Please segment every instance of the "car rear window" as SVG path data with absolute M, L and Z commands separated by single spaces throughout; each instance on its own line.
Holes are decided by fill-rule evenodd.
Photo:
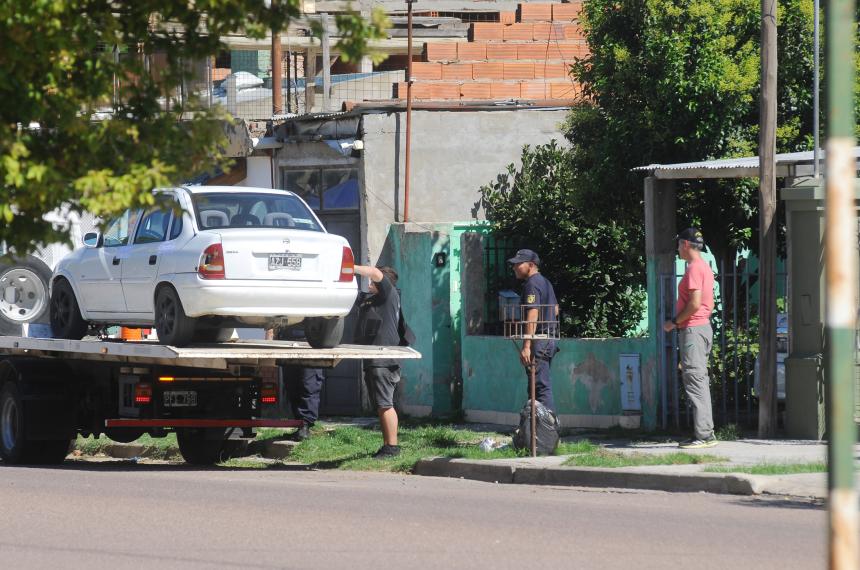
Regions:
M 319 225 L 309 208 L 297 197 L 286 193 L 282 195 L 250 193 L 199 193 L 192 196 L 198 227 L 202 230 L 229 228 L 286 228 L 322 232 L 323 228 Z

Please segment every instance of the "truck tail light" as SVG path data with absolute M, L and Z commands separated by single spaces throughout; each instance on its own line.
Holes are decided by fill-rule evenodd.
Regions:
M 278 400 L 277 393 L 277 385 L 272 382 L 263 382 L 261 389 L 261 402 L 264 404 L 276 404 Z
M 219 242 L 209 246 L 205 249 L 201 256 L 198 268 L 198 274 L 201 278 L 208 279 L 225 279 L 225 260 L 222 246 Z
M 148 383 L 137 383 L 135 386 L 134 399 L 135 403 L 144 405 L 146 404 L 150 404 L 152 400 L 152 386 Z
M 351 248 L 344 245 L 342 255 L 342 260 L 339 279 L 339 282 L 351 282 L 354 278 L 354 257 Z

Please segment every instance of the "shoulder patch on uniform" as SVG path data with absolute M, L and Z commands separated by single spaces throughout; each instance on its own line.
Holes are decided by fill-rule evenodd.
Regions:
M 527 303 L 531 304 L 535 302 L 536 298 L 536 295 L 534 294 L 528 294 L 526 298 Z

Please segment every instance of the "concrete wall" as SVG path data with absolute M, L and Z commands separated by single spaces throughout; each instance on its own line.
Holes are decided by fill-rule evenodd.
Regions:
M 452 222 L 473 219 L 480 187 L 491 182 L 512 163 L 519 165 L 523 144 L 535 145 L 563 139 L 559 126 L 566 116 L 567 109 L 453 112 L 449 111 L 412 111 L 412 172 L 409 201 L 409 220 L 417 222 Z M 394 112 L 381 114 L 365 114 L 362 119 L 363 159 L 363 184 L 367 230 L 367 259 L 376 260 L 381 252 L 391 223 L 402 221 L 404 202 L 405 134 L 405 112 Z

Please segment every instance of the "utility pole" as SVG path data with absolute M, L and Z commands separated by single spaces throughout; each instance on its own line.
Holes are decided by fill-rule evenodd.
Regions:
M 831 570 L 856 570 L 860 565 L 860 547 L 858 543 L 858 499 L 854 478 L 854 446 L 857 429 L 853 417 L 854 400 L 855 336 L 857 310 L 856 287 L 858 257 L 857 248 L 857 222 L 855 208 L 855 160 L 853 156 L 855 120 L 853 106 L 855 76 L 854 63 L 855 4 L 853 0 L 830 0 L 827 5 L 827 60 L 828 134 L 826 146 L 825 273 L 826 278 L 825 361 L 824 365 L 827 388 L 826 406 L 828 417 L 829 557 Z
M 412 36 L 412 25 L 413 19 L 412 4 L 417 0 L 406 0 L 408 7 L 407 32 L 408 39 L 407 48 L 407 57 L 408 57 L 406 74 L 407 94 L 406 117 L 405 165 L 404 174 L 405 179 L 404 184 L 404 211 L 403 222 L 409 222 L 409 203 L 411 168 L 411 126 L 412 104 L 412 59 L 413 55 Z
M 282 63 L 282 48 L 280 31 L 273 28 L 272 31 L 271 56 L 272 62 L 272 112 L 274 116 L 283 114 L 282 79 L 283 74 Z
M 322 112 L 329 112 L 331 87 L 330 70 L 331 65 L 330 56 L 330 45 L 328 31 L 328 14 L 324 13 L 320 15 L 322 26 L 322 37 L 321 37 L 322 51 L 323 94 L 323 105 Z
M 760 319 L 759 332 L 759 360 L 760 382 L 758 436 L 763 438 L 775 435 L 777 423 L 776 371 L 776 272 L 775 268 L 776 246 L 776 228 L 775 224 L 776 200 L 775 155 L 777 72 L 777 0 L 761 0 L 761 82 L 759 150 L 759 221 L 760 231 L 759 254 Z

